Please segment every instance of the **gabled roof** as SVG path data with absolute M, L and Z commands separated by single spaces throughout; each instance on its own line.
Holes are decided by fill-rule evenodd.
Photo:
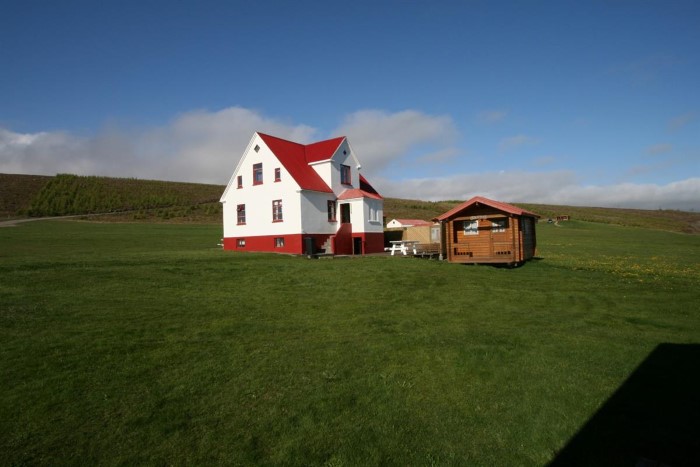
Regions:
M 432 223 L 428 221 L 417 219 L 400 219 L 396 218 L 398 219 L 393 219 L 402 225 L 407 226 L 428 226 L 432 225 Z
M 383 198 L 379 195 L 374 193 L 370 193 L 366 191 L 359 189 L 347 189 L 338 196 L 337 200 L 345 200 L 361 198 L 368 198 L 377 199 L 381 200 Z
M 376 195 L 376 199 L 383 199 L 381 196 L 365 178 L 360 173 L 359 177 L 360 185 L 360 189 L 365 192 Z
M 307 163 L 312 163 L 331 159 L 331 158 L 345 138 L 341 136 L 331 139 L 310 144 L 305 146 L 306 156 Z
M 315 158 L 320 157 L 318 160 L 330 159 L 330 158 L 345 137 L 336 138 L 307 145 L 300 144 L 258 132 L 260 137 L 275 155 L 280 162 L 293 178 L 299 185 L 301 189 L 322 192 L 332 193 L 331 189 L 326 183 L 309 164 L 309 153 Z
M 511 214 L 519 216 L 540 217 L 540 216 L 532 212 L 525 210 L 513 205 L 493 200 L 480 196 L 476 196 L 457 206 L 434 219 L 438 221 L 442 221 L 450 218 L 469 207 L 479 204 L 486 205 L 498 210 Z

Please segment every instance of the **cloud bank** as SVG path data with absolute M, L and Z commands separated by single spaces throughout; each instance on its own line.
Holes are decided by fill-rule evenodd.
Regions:
M 578 182 L 575 173 L 568 171 L 530 172 L 506 172 L 452 175 L 448 177 L 401 180 L 379 179 L 375 185 L 382 187 L 384 196 L 435 201 L 444 200 L 465 200 L 477 195 L 508 202 L 524 202 L 548 204 L 649 209 L 676 209 L 690 211 L 700 210 L 700 178 L 692 178 L 663 185 L 624 183 L 609 185 L 583 185 Z
M 434 116 L 410 109 L 393 113 L 377 110 L 363 110 L 347 115 L 330 134 L 322 134 L 319 129 L 268 117 L 250 109 L 233 107 L 214 112 L 199 110 L 178 115 L 166 125 L 136 131 L 107 126 L 93 136 L 85 137 L 59 131 L 24 134 L 0 128 L 0 173 L 48 174 L 67 173 L 222 184 L 227 182 L 255 130 L 304 143 L 339 135 L 347 135 L 363 166 L 363 171 L 384 196 L 431 200 L 463 200 L 478 194 L 503 201 L 644 208 L 651 209 L 666 208 L 690 210 L 700 210 L 700 178 L 691 178 L 663 185 L 647 184 L 583 185 L 571 171 L 546 171 L 543 163 L 540 171 L 526 172 L 458 173 L 454 158 L 465 151 L 454 146 L 459 133 L 450 116 Z M 537 139 L 523 134 L 501 140 L 501 151 L 538 143 Z M 425 174 L 428 167 L 440 170 L 435 177 L 423 178 L 396 175 L 396 168 L 417 167 Z M 667 144 L 648 147 L 648 154 L 662 154 L 669 149 Z
M 63 132 L 44 132 L 32 134 L 21 134 L 0 128 L 0 172 L 52 175 L 58 173 L 71 173 L 81 175 L 98 175 L 223 184 L 227 182 L 254 131 L 264 131 L 293 141 L 310 142 L 315 138 L 316 129 L 303 125 L 293 125 L 263 116 L 252 110 L 236 107 L 214 112 L 198 110 L 179 115 L 167 125 L 140 131 L 129 131 L 112 127 L 105 128 L 92 137 L 82 137 Z

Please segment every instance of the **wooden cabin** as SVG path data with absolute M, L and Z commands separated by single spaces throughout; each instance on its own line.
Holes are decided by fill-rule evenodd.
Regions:
M 435 219 L 442 225 L 442 253 L 444 258 L 451 262 L 462 263 L 498 263 L 514 265 L 522 263 L 535 256 L 536 248 L 536 237 L 535 226 L 538 215 L 512 205 L 477 196 L 459 205 Z

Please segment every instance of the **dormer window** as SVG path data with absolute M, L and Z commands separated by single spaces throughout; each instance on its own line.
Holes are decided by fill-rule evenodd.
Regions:
M 253 165 L 253 184 L 255 185 L 259 185 L 263 183 L 263 174 L 262 163 L 258 163 Z
M 351 170 L 350 166 L 346 165 L 341 165 L 340 168 L 341 184 L 347 185 L 351 185 L 352 184 L 351 179 Z

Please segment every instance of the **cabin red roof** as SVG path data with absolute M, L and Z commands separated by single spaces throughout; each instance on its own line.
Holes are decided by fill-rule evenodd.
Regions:
M 307 152 L 312 154 L 316 161 L 328 159 L 331 157 L 342 141 L 344 137 L 336 138 L 307 145 L 300 144 L 258 132 L 258 134 L 302 189 L 314 191 L 332 193 L 331 189 L 312 167 L 310 167 Z M 309 151 L 307 151 L 309 147 L 313 148 Z M 335 147 L 331 149 L 334 143 Z
M 493 200 L 480 196 L 476 196 L 457 206 L 434 219 L 438 221 L 442 221 L 450 218 L 467 208 L 473 205 L 482 204 L 510 214 L 521 216 L 538 217 L 539 219 L 540 216 L 532 212 L 525 210 L 513 205 Z

